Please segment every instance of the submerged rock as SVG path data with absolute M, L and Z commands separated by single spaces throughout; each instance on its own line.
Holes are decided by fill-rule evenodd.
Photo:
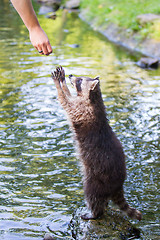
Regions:
M 57 16 L 56 13 L 57 12 L 52 12 L 48 13 L 46 17 L 51 19 L 55 20 Z
M 70 0 L 66 2 L 65 7 L 68 9 L 78 9 L 80 6 L 80 0 Z
M 156 20 L 160 20 L 160 15 L 153 14 L 149 13 L 145 14 L 142 14 L 137 16 L 137 20 L 140 25 L 145 25 L 145 24 L 154 22 Z
M 39 14 L 42 15 L 47 14 L 51 12 L 53 12 L 53 7 L 51 6 L 42 5 L 39 10 Z
M 74 48 L 79 48 L 81 46 L 78 44 L 68 44 L 69 47 Z
M 42 9 L 44 13 L 40 13 L 41 14 L 45 14 L 49 12 L 51 12 L 51 8 L 53 12 L 54 11 L 58 10 L 61 4 L 61 0 L 38 0 L 38 2 L 42 4 L 41 11 L 42 12 Z
M 57 4 L 61 4 L 61 0 L 36 0 L 40 3 L 42 3 L 47 5 L 48 3 L 48 5 Z
M 155 58 L 144 57 L 140 59 L 137 63 L 138 66 L 142 68 L 152 68 L 157 69 L 159 65 L 159 60 Z
M 82 217 L 80 217 L 82 213 L 86 212 L 84 208 L 82 208 L 77 210 L 74 214 L 69 227 L 72 233 L 73 240 L 74 239 L 88 240 L 95 239 L 108 239 L 112 240 L 123 239 L 135 239 L 140 237 L 140 230 L 135 228 L 129 221 L 126 217 L 121 215 L 120 211 L 111 209 L 112 208 L 107 208 L 106 214 L 105 215 L 102 219 L 85 221 L 80 218 Z
M 43 240 L 55 240 L 55 238 L 54 238 L 48 233 L 46 233 Z

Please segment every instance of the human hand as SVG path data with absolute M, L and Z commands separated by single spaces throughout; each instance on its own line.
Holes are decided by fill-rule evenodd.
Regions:
M 41 55 L 48 55 L 52 53 L 52 48 L 50 44 L 49 40 L 46 34 L 40 26 L 36 27 L 29 30 L 30 39 L 32 44 L 38 51 Z

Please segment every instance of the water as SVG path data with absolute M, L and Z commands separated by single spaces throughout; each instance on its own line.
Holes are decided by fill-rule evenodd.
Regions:
M 109 43 L 100 35 L 94 32 L 74 14 L 67 14 L 63 12 L 58 12 L 56 21 L 39 16 L 40 23 L 47 33 L 53 48 L 53 54 L 47 57 L 38 55 L 30 43 L 28 36 L 28 32 L 22 22 L 8 2 L 4 0 L 0 0 L 1 9 L 0 14 L 0 41 L 1 45 L 0 52 L 0 81 L 1 85 L 0 96 L 0 215 L 0 238 L 8 240 L 41 240 L 46 232 L 51 232 L 56 239 L 75 239 L 70 228 L 70 223 L 74 210 L 85 206 L 80 172 L 73 145 L 72 137 L 65 114 L 58 102 L 56 90 L 49 73 L 59 65 L 63 65 L 67 76 L 70 74 L 94 76 L 100 76 L 103 96 L 111 126 L 116 132 L 124 147 L 127 165 L 128 177 L 125 183 L 126 196 L 129 202 L 143 212 L 143 220 L 139 223 L 131 221 L 141 230 L 141 239 L 160 239 L 160 226 L 159 219 L 160 215 L 159 174 L 159 140 L 160 80 L 160 70 L 149 71 L 138 68 L 135 64 L 138 56 L 132 56 L 124 50 Z M 39 6 L 35 5 L 37 11 Z

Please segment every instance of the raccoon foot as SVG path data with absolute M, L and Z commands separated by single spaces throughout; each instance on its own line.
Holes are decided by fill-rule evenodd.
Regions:
M 100 218 L 101 216 L 102 218 L 102 214 L 95 216 L 91 213 L 86 213 L 82 215 L 81 214 L 81 218 L 84 220 L 95 220 Z
M 142 221 L 142 216 L 141 212 L 136 209 L 131 207 L 128 205 L 128 207 L 126 211 L 125 211 L 128 216 L 129 217 L 133 219 L 136 219 L 140 221 L 141 219 Z
M 84 220 L 95 220 L 96 218 L 90 213 L 86 213 L 82 215 L 81 214 L 81 218 Z
M 140 222 L 142 220 L 142 216 L 141 212 L 137 210 L 136 215 L 136 220 L 137 218 Z
M 142 220 L 142 216 L 141 212 L 135 209 L 134 216 L 132 217 L 131 215 L 131 217 L 140 221 Z

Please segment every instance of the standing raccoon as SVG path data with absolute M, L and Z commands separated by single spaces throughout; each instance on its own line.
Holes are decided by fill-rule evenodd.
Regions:
M 76 90 L 78 96 L 72 96 L 66 84 L 65 77 L 65 73 L 62 67 L 59 67 L 51 74 L 58 92 L 58 98 L 61 104 L 66 111 L 71 123 L 71 127 L 74 133 L 80 158 L 83 168 L 83 178 L 84 192 L 90 213 L 83 214 L 81 217 L 86 220 L 99 218 L 103 215 L 105 207 L 110 199 L 123 211 L 130 217 L 136 219 L 141 220 L 142 214 L 137 210 L 129 206 L 124 196 L 123 186 L 126 176 L 125 158 L 122 146 L 120 142 L 111 128 L 107 120 L 105 108 L 102 98 L 100 87 L 99 78 L 92 79 L 87 77 L 76 77 L 72 75 L 69 75 L 69 79 Z

